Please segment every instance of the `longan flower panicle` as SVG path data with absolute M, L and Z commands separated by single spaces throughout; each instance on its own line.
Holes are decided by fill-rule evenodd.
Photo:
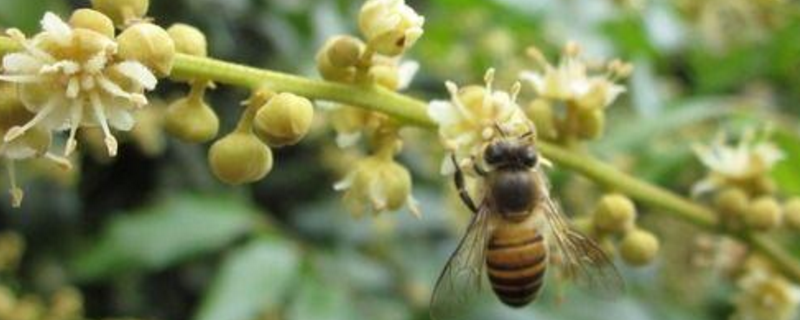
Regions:
M 629 76 L 632 71 L 632 66 L 617 60 L 613 60 L 605 66 L 605 73 L 591 74 L 586 62 L 580 59 L 581 48 L 574 42 L 570 42 L 565 47 L 558 65 L 551 64 L 538 49 L 531 47 L 527 52 L 537 64 L 538 70 L 520 72 L 520 78 L 530 83 L 538 97 L 553 100 L 570 102 L 586 109 L 598 109 L 608 107 L 621 93 L 625 92 L 625 87 L 614 82 Z
M 117 151 L 117 140 L 111 132 L 111 128 L 124 131 L 130 130 L 135 122 L 130 113 L 148 103 L 143 91 L 155 89 L 157 78 L 141 61 L 125 59 L 118 55 L 119 46 L 114 38 L 112 21 L 101 13 L 85 9 L 75 13 L 68 24 L 52 13 L 47 12 L 41 22 L 42 31 L 30 39 L 17 29 L 7 30 L 8 35 L 23 47 L 21 52 L 7 54 L 3 59 L 3 72 L 0 79 L 17 85 L 21 101 L 35 116 L 24 124 L 10 128 L 3 138 L 6 143 L 19 138 L 34 127 L 40 127 L 48 131 L 70 130 L 64 153 L 68 155 L 75 149 L 77 143 L 74 135 L 81 126 L 98 126 L 103 129 L 105 143 L 109 154 L 113 156 Z
M 485 73 L 485 86 L 469 86 L 460 88 L 453 82 L 446 82 L 446 86 L 450 94 L 450 101 L 436 100 L 429 103 L 428 114 L 439 126 L 439 134 L 448 152 L 453 153 L 460 159 L 478 155 L 485 143 L 499 134 L 498 127 L 507 135 L 521 135 L 532 129 L 532 125 L 528 119 L 516 103 L 516 99 L 521 87 L 519 83 L 515 83 L 509 92 L 493 89 L 494 69 L 490 69 Z M 443 160 L 442 174 L 451 174 L 453 170 L 448 156 Z
M 736 146 L 728 144 L 726 136 L 721 134 L 709 145 L 695 145 L 694 150 L 699 159 L 709 170 L 707 177 L 696 184 L 693 188 L 693 194 L 699 194 L 715 190 L 728 185 L 746 187 L 750 184 L 756 183 L 761 179 L 766 179 L 770 171 L 775 164 L 784 158 L 783 152 L 775 145 L 767 140 L 766 134 L 758 137 L 754 130 L 747 130 Z

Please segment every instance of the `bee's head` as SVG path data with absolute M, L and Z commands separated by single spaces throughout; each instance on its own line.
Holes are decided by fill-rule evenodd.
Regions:
M 528 142 L 524 139 L 515 139 L 503 138 L 495 140 L 488 144 L 484 151 L 483 156 L 485 163 L 495 168 L 515 168 L 519 169 L 526 168 L 532 168 L 536 166 L 538 162 L 538 153 L 534 145 Z

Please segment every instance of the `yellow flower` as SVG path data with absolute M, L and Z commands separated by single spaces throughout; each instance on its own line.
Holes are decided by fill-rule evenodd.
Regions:
M 428 113 L 431 118 L 439 124 L 439 134 L 448 151 L 455 154 L 459 159 L 478 155 L 486 143 L 498 134 L 521 135 L 532 130 L 533 126 L 515 100 L 520 88 L 519 82 L 515 84 L 509 92 L 493 90 L 492 85 L 495 70 L 489 69 L 485 76 L 485 86 L 468 86 L 459 89 L 456 84 L 447 81 L 446 86 L 452 98 L 448 101 L 433 101 L 429 104 Z M 454 169 L 451 165 L 448 154 L 442 166 L 442 174 L 451 174 Z M 497 132 L 499 128 L 503 132 Z
M 785 320 L 794 319 L 800 296 L 800 289 L 784 278 L 774 273 L 765 266 L 757 265 L 753 267 L 751 262 L 746 273 L 736 282 L 740 290 L 734 298 L 735 312 L 731 319 L 738 320 Z
M 520 74 L 520 78 L 530 83 L 536 94 L 543 98 L 547 99 L 572 102 L 583 108 L 589 109 L 604 108 L 611 104 L 621 93 L 625 92 L 625 88 L 613 82 L 628 76 L 632 69 L 630 65 L 616 60 L 609 63 L 605 74 L 590 74 L 586 63 L 579 58 L 580 48 L 574 43 L 570 43 L 565 47 L 563 56 L 557 66 L 550 64 L 538 50 L 534 48 L 529 49 L 529 54 L 538 64 L 540 70 L 530 71 L 524 71 Z
M 117 155 L 117 141 L 111 132 L 111 128 L 126 131 L 133 127 L 135 121 L 130 112 L 147 104 L 143 91 L 155 89 L 157 81 L 153 73 L 138 61 L 120 59 L 116 54 L 118 46 L 115 40 L 102 33 L 87 28 L 70 26 L 53 13 L 46 13 L 41 23 L 44 30 L 29 40 L 17 29 L 8 29 L 8 35 L 21 44 L 24 50 L 6 55 L 3 59 L 3 71 L 0 80 L 15 83 L 18 87 L 21 100 L 27 109 L 36 115 L 25 124 L 10 128 L 3 139 L 8 143 L 20 137 L 26 132 L 37 126 L 49 131 L 59 131 L 69 129 L 69 137 L 66 144 L 65 154 L 70 154 L 76 146 L 75 134 L 80 126 L 101 126 L 104 136 L 104 141 L 110 155 Z

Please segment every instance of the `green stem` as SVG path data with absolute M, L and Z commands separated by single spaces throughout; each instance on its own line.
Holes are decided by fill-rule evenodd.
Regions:
M 282 73 L 250 67 L 214 59 L 180 54 L 176 56 L 171 76 L 181 79 L 204 79 L 226 84 L 256 89 L 264 87 L 277 92 L 289 92 L 313 99 L 326 100 L 357 106 L 388 114 L 407 124 L 432 129 L 437 125 L 427 115 L 427 104 L 423 101 L 375 86 L 365 86 L 342 84 L 310 79 Z M 724 232 L 711 209 L 697 204 L 691 200 L 626 174 L 586 154 L 569 150 L 556 145 L 539 141 L 539 147 L 543 155 L 554 162 L 615 190 L 626 194 L 644 204 L 663 210 L 663 214 L 668 214 L 714 232 Z M 787 251 L 772 240 L 762 235 L 750 234 L 729 234 L 750 244 L 752 248 L 768 258 L 789 277 L 796 282 L 800 282 L 800 264 Z M 19 47 L 13 40 L 0 36 L 0 54 L 19 50 Z

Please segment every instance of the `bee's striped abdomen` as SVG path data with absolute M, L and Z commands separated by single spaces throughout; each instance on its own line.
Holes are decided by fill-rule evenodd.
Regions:
M 486 257 L 486 263 L 489 279 L 495 293 L 503 303 L 513 307 L 521 307 L 533 301 L 542 287 L 547 264 L 547 249 L 542 235 L 534 229 L 517 227 L 506 225 L 495 230 L 489 242 Z

